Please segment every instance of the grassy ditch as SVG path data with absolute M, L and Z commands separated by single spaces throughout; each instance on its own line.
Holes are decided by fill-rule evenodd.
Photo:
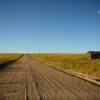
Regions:
M 23 55 L 19 54 L 0 54 L 0 71 L 2 69 L 7 65 L 15 61 L 21 57 Z

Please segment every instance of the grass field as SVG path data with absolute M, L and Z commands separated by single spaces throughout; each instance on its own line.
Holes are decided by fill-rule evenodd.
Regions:
M 95 76 L 100 78 L 100 59 L 88 59 L 87 55 L 85 54 L 35 54 L 31 55 L 33 59 L 34 59 L 44 62 L 55 65 L 59 67 L 73 71 L 79 72 L 85 74 L 92 75 L 90 76 Z
M 14 61 L 20 57 L 21 57 L 21 54 L 0 54 L 0 68 L 2 68 L 4 64 L 5 65 L 6 65 Z

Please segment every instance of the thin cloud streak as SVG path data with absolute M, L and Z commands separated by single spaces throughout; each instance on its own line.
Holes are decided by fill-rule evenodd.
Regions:
M 97 14 L 100 14 L 100 8 L 98 11 L 97 9 Z

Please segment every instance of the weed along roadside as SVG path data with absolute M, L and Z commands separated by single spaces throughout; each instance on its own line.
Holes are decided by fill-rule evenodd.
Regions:
M 22 57 L 24 55 L 18 54 L 0 54 L 0 70 L 2 70 L 8 65 L 16 61 Z

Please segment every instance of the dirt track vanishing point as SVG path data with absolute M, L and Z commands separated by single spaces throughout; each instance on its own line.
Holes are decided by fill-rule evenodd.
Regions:
M 0 100 L 100 100 L 100 87 L 96 85 L 90 83 L 86 81 L 70 75 L 66 73 L 64 73 L 50 67 L 49 65 L 43 64 L 30 58 L 29 56 L 25 55 L 22 58 L 15 62 L 5 67 L 5 69 L 1 70 L 0 73 Z

